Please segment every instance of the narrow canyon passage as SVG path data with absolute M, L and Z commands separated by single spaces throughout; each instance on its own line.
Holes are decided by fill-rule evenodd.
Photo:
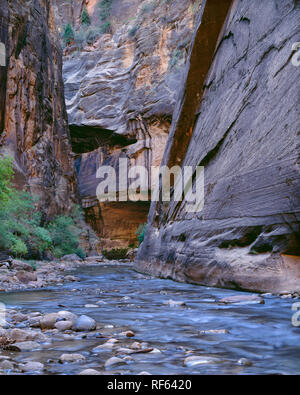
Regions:
M 103 374 L 137 374 L 144 372 L 157 374 L 299 374 L 300 363 L 299 328 L 293 327 L 291 320 L 293 312 L 291 308 L 295 300 L 267 295 L 263 296 L 264 304 L 259 303 L 261 295 L 250 301 L 242 300 L 248 294 L 229 290 L 204 287 L 154 278 L 136 272 L 127 264 L 122 263 L 113 265 L 107 264 L 77 269 L 74 273 L 81 282 L 35 291 L 10 293 L 3 295 L 2 300 L 9 307 L 28 315 L 38 311 L 44 314 L 66 310 L 77 315 L 86 314 L 97 321 L 97 330 L 89 332 L 75 332 L 65 333 L 49 330 L 43 332 L 50 340 L 40 343 L 38 348 L 29 352 L 3 351 L 2 356 L 7 356 L 19 364 L 33 361 L 45 364 L 43 374 L 77 374 L 85 369 L 94 369 Z M 75 354 L 83 356 L 85 360 L 72 363 L 59 363 L 62 354 Z M 121 358 L 118 365 L 104 366 L 111 357 Z M 224 304 L 220 300 L 233 296 L 241 302 Z M 124 337 L 124 331 L 133 331 L 134 337 Z M 20 329 L 26 327 L 26 321 L 15 325 Z M 114 344 L 110 347 L 102 346 L 110 342 Z

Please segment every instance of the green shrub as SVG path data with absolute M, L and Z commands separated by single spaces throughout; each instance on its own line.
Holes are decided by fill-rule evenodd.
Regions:
M 129 37 L 134 37 L 136 34 L 139 28 L 139 26 L 140 25 L 136 24 L 135 25 L 131 27 L 128 33 Z
M 141 15 L 148 14 L 146 13 L 151 13 L 155 8 L 156 5 L 155 2 L 151 1 L 153 2 L 151 2 L 144 4 L 141 10 Z
M 183 51 L 179 49 L 176 49 L 172 55 L 172 56 L 169 62 L 169 69 L 172 69 L 176 67 L 180 61 L 184 56 Z
M 89 14 L 86 7 L 84 7 L 82 12 L 81 19 L 81 24 L 83 25 L 90 26 L 91 24 L 91 22 Z
M 75 253 L 84 259 L 85 255 L 83 250 L 79 248 L 79 237 L 82 231 L 78 228 L 77 223 L 82 219 L 82 215 L 80 209 L 76 205 L 72 212 L 69 216 L 63 216 L 65 215 L 58 216 L 52 221 L 48 224 L 47 229 L 50 235 L 52 242 L 53 248 L 53 252 L 56 257 L 60 258 L 65 255 Z
M 111 11 L 112 1 L 114 0 L 101 0 L 99 4 L 99 14 L 101 21 L 105 21 L 109 18 Z
M 119 248 L 121 249 L 103 250 L 103 254 L 106 259 L 113 260 L 125 259 L 129 250 L 128 248 Z
M 53 252 L 57 257 L 74 252 L 83 257 L 84 252 L 79 249 L 79 236 L 81 232 L 76 224 L 82 220 L 82 214 L 78 206 L 75 206 L 72 212 L 69 216 L 58 216 L 48 225 L 42 225 L 42 214 L 36 210 L 37 197 L 33 197 L 27 192 L 15 190 L 12 183 L 14 173 L 12 159 L 8 157 L 0 158 L 0 249 L 10 251 L 15 257 L 36 256 L 40 258 L 43 253 L 48 250 Z
M 105 22 L 105 23 L 101 25 L 100 30 L 100 31 L 102 34 L 106 33 L 110 33 L 111 29 L 111 23 L 108 21 Z
M 71 24 L 68 23 L 65 27 L 65 30 L 63 36 L 64 43 L 67 45 L 71 44 L 72 40 L 74 40 L 74 32 L 72 27 Z
M 146 229 L 146 225 L 148 225 L 146 223 L 144 224 L 139 225 L 139 226 L 136 232 L 137 238 L 138 236 L 139 245 L 141 245 L 144 240 L 145 233 Z
M 110 18 L 112 3 L 113 0 L 101 0 L 99 4 L 99 14 L 101 23 L 100 30 L 101 33 L 109 33 L 111 29 L 111 23 L 109 19 Z

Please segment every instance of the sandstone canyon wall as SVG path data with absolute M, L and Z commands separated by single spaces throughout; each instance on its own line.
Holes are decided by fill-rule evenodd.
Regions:
M 173 122 L 163 160 L 163 165 L 205 166 L 205 197 L 203 210 L 197 213 L 186 213 L 187 200 L 152 203 L 145 239 L 139 250 L 136 265 L 138 270 L 177 280 L 212 286 L 261 291 L 300 291 L 300 250 L 299 229 L 300 207 L 299 142 L 299 86 L 300 68 L 292 64 L 293 44 L 300 41 L 299 21 L 300 15 L 300 2 L 293 0 L 243 0 L 225 1 L 205 0 L 203 4 L 185 71 L 185 78 L 173 117 Z
M 142 165 L 148 168 L 160 165 L 169 131 L 184 63 L 185 63 L 194 28 L 195 18 L 201 5 L 200 0 L 142 0 L 112 0 L 109 10 L 109 28 L 107 32 L 98 34 L 102 24 L 99 12 L 100 0 L 95 1 L 75 0 L 69 1 L 55 0 L 56 14 L 62 35 L 66 22 L 71 24 L 75 33 L 75 42 L 65 48 L 64 65 L 63 69 L 67 106 L 73 150 L 77 154 L 76 163 L 80 193 L 87 220 L 101 237 L 104 249 L 124 247 L 137 243 L 136 231 L 139 225 L 145 223 L 150 206 L 150 202 L 121 202 L 99 203 L 96 197 L 96 189 L 99 182 L 96 178 L 96 172 L 100 165 L 111 165 L 118 171 L 118 161 L 120 157 L 127 158 L 131 165 Z M 93 39 L 80 44 L 82 38 L 81 13 L 86 5 L 91 21 L 90 32 L 96 34 Z
M 67 213 L 78 200 L 76 194 L 76 179 L 65 106 L 62 73 L 62 52 L 58 38 L 50 0 L 13 1 L 1 0 L 0 9 L 0 28 L 1 40 L 6 46 L 7 59 L 6 67 L 0 67 L 0 154 L 9 155 L 14 158 L 14 164 L 16 175 L 16 184 L 18 188 L 28 189 L 33 193 L 38 195 L 40 199 L 39 205 L 46 218 L 50 218 L 59 213 Z

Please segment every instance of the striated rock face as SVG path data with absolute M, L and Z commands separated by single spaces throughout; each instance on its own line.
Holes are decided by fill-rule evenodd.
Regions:
M 65 83 L 66 101 L 69 118 L 73 150 L 79 155 L 76 164 L 82 201 L 88 221 L 102 238 L 105 246 L 112 247 L 126 246 L 137 241 L 135 232 L 140 224 L 145 222 L 149 208 L 149 203 L 125 203 L 99 204 L 96 198 L 96 188 L 99 182 L 96 178 L 96 169 L 102 165 L 111 165 L 117 167 L 119 157 L 127 157 L 131 165 L 142 165 L 148 168 L 160 165 L 169 131 L 182 72 L 194 28 L 194 20 L 201 4 L 201 0 L 175 0 L 171 2 L 167 0 L 112 0 L 107 21 L 110 25 L 107 34 L 99 33 L 98 28 L 103 25 L 99 13 L 100 0 L 88 1 L 77 0 L 69 1 L 55 0 L 58 22 L 62 34 L 65 23 L 71 23 L 75 32 L 75 42 L 66 47 L 63 70 Z M 95 36 L 94 40 L 80 41 L 85 33 L 80 23 L 82 10 L 85 4 L 90 15 L 91 25 L 89 29 Z
M 300 5 L 298 1 L 261 0 L 247 0 L 223 1 L 205 0 L 186 68 L 186 76 L 175 111 L 163 163 L 171 167 L 175 165 L 205 166 L 205 198 L 203 210 L 197 213 L 187 213 L 187 201 L 152 204 L 145 239 L 138 253 L 136 265 L 139 270 L 178 280 L 214 286 L 273 292 L 300 290 L 300 256 L 299 221 L 300 216 L 299 133 L 299 92 L 298 85 L 300 69 L 292 64 L 292 45 L 300 39 L 299 25 Z
M 40 197 L 40 207 L 49 218 L 60 212 L 67 212 L 76 200 L 76 177 L 65 108 L 62 74 L 62 55 L 55 27 L 51 2 L 47 0 L 13 1 L 1 0 L 0 11 L 0 27 L 1 41 L 6 45 L 7 59 L 6 67 L 0 67 L 0 154 L 7 154 L 13 157 L 16 174 L 16 185 L 21 188 L 28 188 Z

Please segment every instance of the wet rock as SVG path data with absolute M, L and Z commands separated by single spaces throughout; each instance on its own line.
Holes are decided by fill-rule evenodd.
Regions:
M 242 358 L 238 360 L 238 364 L 244 366 L 252 366 L 253 364 L 249 359 L 245 358 Z
M 86 316 L 87 315 L 82 315 L 77 319 L 72 328 L 75 331 L 91 331 L 96 329 L 96 321 L 90 317 Z
M 14 322 L 23 322 L 27 320 L 28 318 L 29 317 L 21 313 L 17 313 L 17 314 L 12 315 L 12 317 L 11 317 Z
M 55 328 L 58 329 L 59 331 L 63 331 L 70 330 L 72 328 L 73 324 L 73 322 L 71 321 L 58 321 L 57 323 L 56 321 Z
M 188 356 L 184 361 L 184 365 L 188 367 L 191 367 L 199 365 L 208 364 L 213 364 L 219 362 L 219 360 L 215 358 L 211 357 L 193 356 Z
M 86 369 L 82 371 L 77 375 L 89 376 L 92 375 L 100 375 L 102 374 L 98 371 L 93 369 Z
M 40 326 L 40 321 L 41 317 L 34 317 L 29 319 L 29 323 L 30 327 L 35 328 L 39 328 Z
M 93 349 L 93 352 L 98 353 L 96 352 L 100 352 L 104 350 L 111 350 L 118 341 L 117 339 L 109 339 L 108 341 L 103 344 L 98 346 Z
M 33 318 L 40 317 L 41 315 L 41 313 L 39 312 L 33 312 L 29 314 L 28 317 Z
M 86 358 L 82 354 L 78 354 L 77 353 L 73 354 L 62 354 L 60 358 L 59 357 L 59 362 L 62 363 L 70 363 L 81 362 L 85 360 Z
M 80 279 L 75 276 L 69 275 L 68 275 L 66 276 L 65 276 L 64 280 L 67 282 L 78 282 L 79 280 Z
M 122 359 L 127 362 L 133 362 L 134 360 L 135 359 L 131 357 L 127 355 L 128 356 L 126 356 Z
M 41 335 L 42 338 L 43 336 L 44 335 L 38 333 L 26 330 L 24 330 L 17 328 L 15 328 L 11 330 L 9 335 L 11 339 L 17 342 L 20 342 L 29 340 L 33 340 Z
M 132 331 L 128 330 L 128 331 L 121 332 L 120 335 L 123 336 L 130 337 L 134 337 L 135 335 L 136 334 Z
M 45 315 L 41 318 L 39 320 L 39 324 L 42 330 L 43 329 L 54 329 L 56 323 L 59 318 L 59 317 L 58 313 L 51 313 Z
M 161 351 L 159 349 L 155 348 L 154 348 L 148 353 L 155 354 L 161 353 Z
M 199 335 L 203 335 L 216 334 L 229 334 L 230 332 L 228 330 L 224 329 L 218 329 L 214 330 L 213 329 L 209 330 L 203 330 L 199 332 Z
M 7 360 L 2 360 L 4 361 L 0 361 L 0 368 L 6 370 L 12 370 L 14 367 L 14 365 L 11 361 Z
M 163 303 L 172 307 L 175 307 L 186 306 L 186 303 L 183 301 L 175 301 L 171 299 L 165 302 Z
M 284 294 L 286 295 L 282 295 L 281 298 L 284 299 L 290 299 L 294 296 L 291 294 Z
M 42 363 L 38 362 L 31 362 L 31 361 L 23 364 L 19 364 L 19 369 L 23 372 L 40 372 L 44 370 L 44 366 Z
M 78 318 L 79 317 L 75 314 L 71 312 L 67 311 L 60 311 L 56 314 L 58 314 L 58 319 L 63 319 L 67 321 L 72 321 L 74 324 Z
M 25 341 L 23 342 L 17 342 L 9 346 L 9 350 L 23 352 L 28 351 L 32 351 L 40 348 L 40 344 L 36 342 L 32 341 Z
M 220 303 L 229 304 L 264 304 L 265 302 L 263 298 L 261 296 L 257 295 L 233 295 L 235 296 L 231 296 L 223 298 L 219 300 Z
M 108 359 L 105 363 L 105 368 L 110 367 L 114 365 L 119 365 L 126 364 L 126 360 L 125 362 L 123 359 L 116 357 L 112 357 Z
M 123 347 L 119 347 L 121 348 L 117 348 L 117 352 L 121 354 L 130 354 L 135 353 L 135 351 L 131 349 Z
M 36 273 L 23 271 L 19 271 L 16 275 L 17 279 L 22 283 L 27 284 L 33 281 L 33 282 L 37 281 L 38 278 Z
M 142 348 L 142 344 L 139 342 L 134 342 L 130 347 L 133 349 L 141 349 Z

